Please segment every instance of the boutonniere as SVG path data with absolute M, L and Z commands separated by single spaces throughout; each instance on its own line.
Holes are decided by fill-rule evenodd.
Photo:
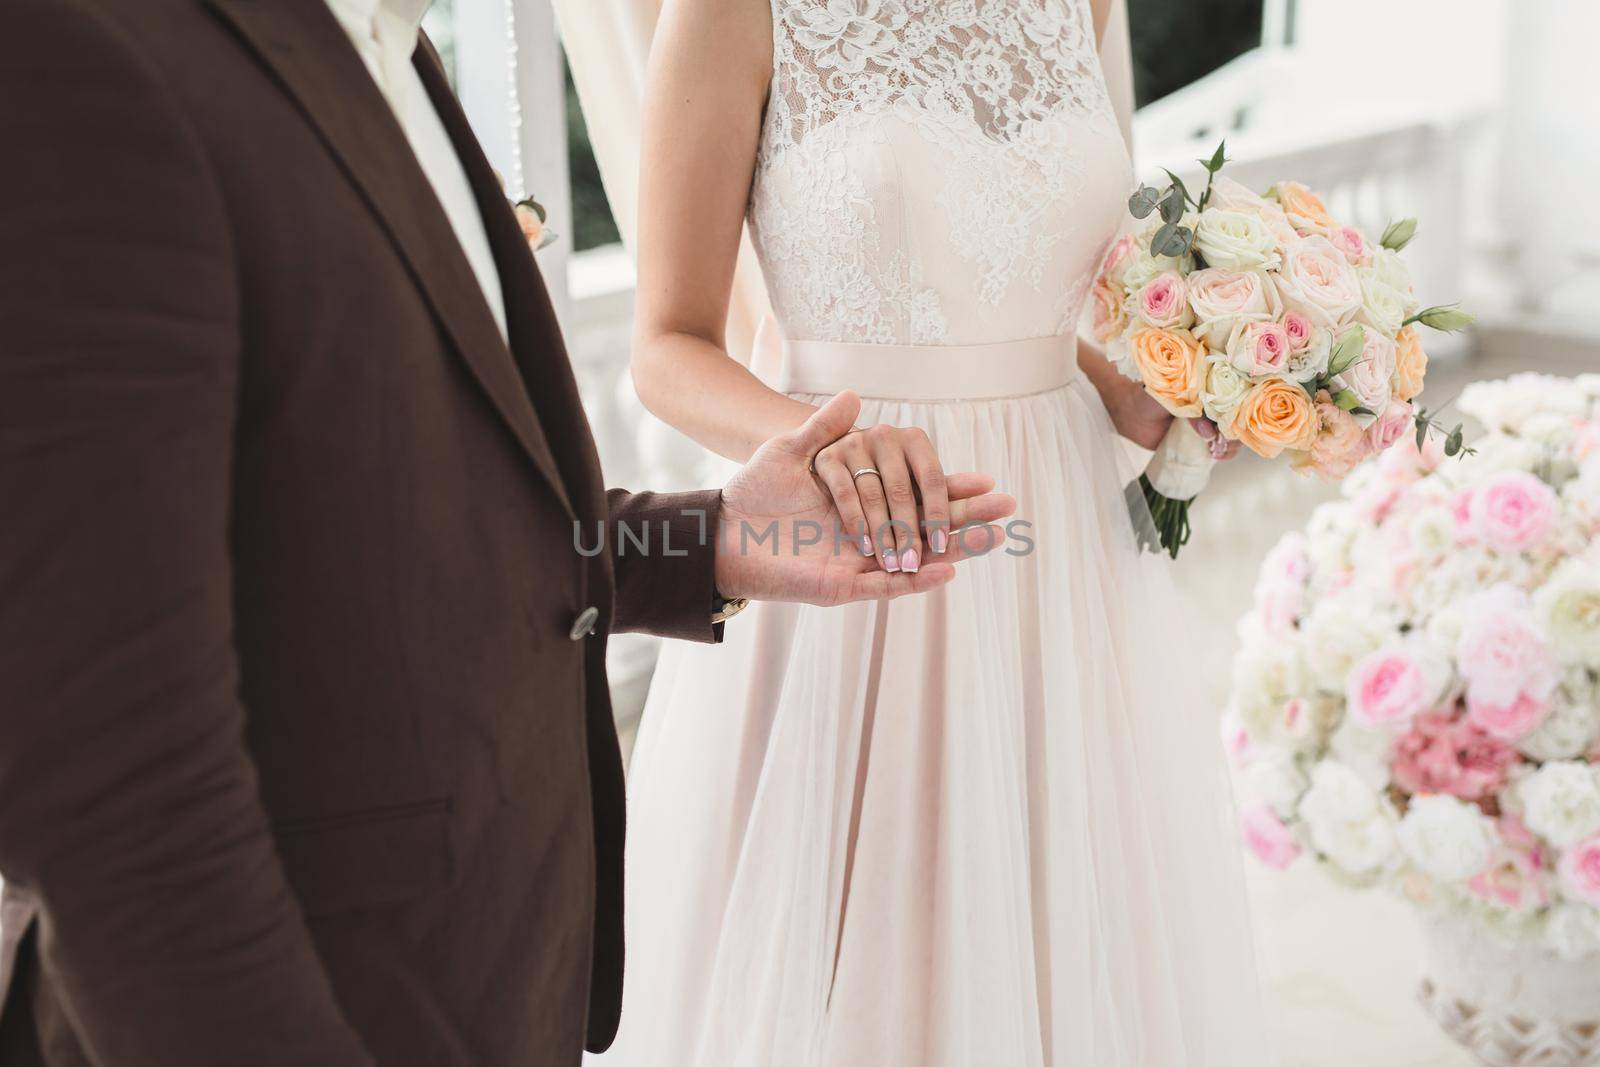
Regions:
M 536 252 L 555 242 L 559 237 L 548 225 L 548 210 L 532 196 L 514 204 L 515 212 L 531 251 Z

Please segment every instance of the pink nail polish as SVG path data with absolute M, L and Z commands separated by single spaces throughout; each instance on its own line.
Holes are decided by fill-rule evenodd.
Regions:
M 869 557 L 874 555 L 874 548 L 872 540 L 869 536 L 863 535 L 860 544 L 860 549 L 863 556 Z
M 895 573 L 899 572 L 901 568 L 898 561 L 897 555 L 893 550 L 885 553 L 883 563 L 885 570 L 891 573 Z
M 915 549 L 906 551 L 902 559 L 902 569 L 908 573 L 916 573 L 920 565 L 920 560 L 918 552 Z
M 946 551 L 948 540 L 948 536 L 943 529 L 934 530 L 931 537 L 932 546 L 934 554 L 941 555 Z

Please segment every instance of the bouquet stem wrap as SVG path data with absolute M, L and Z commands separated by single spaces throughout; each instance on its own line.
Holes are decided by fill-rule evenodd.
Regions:
M 1174 559 L 1190 537 L 1189 509 L 1192 502 L 1206 486 L 1217 460 L 1213 457 L 1210 444 L 1196 432 L 1186 419 L 1177 419 L 1170 427 L 1136 486 L 1129 486 L 1130 501 L 1136 509 L 1140 502 L 1148 509 L 1154 524 L 1154 541 Z

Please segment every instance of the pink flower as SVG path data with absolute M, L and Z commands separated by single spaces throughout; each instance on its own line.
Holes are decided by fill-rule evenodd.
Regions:
M 1518 762 L 1518 754 L 1512 747 L 1494 737 L 1475 723 L 1459 719 L 1450 711 L 1434 710 L 1418 716 L 1412 729 L 1396 740 L 1392 755 L 1394 781 L 1409 793 L 1445 793 L 1467 801 L 1476 801 L 1496 794 L 1505 786 L 1509 770 Z
M 1502 551 L 1517 552 L 1527 551 L 1540 543 L 1549 533 L 1558 509 L 1558 496 L 1549 485 L 1526 471 L 1510 470 L 1496 475 L 1478 487 L 1469 504 L 1468 520 L 1474 533 L 1492 547 Z
M 1547 699 L 1538 698 L 1526 692 L 1519 693 L 1509 704 L 1498 704 L 1474 698 L 1469 691 L 1467 700 L 1469 720 L 1495 736 L 1509 740 L 1519 740 L 1536 730 L 1549 714 L 1550 704 Z
M 1157 275 L 1140 290 L 1137 298 L 1139 314 L 1150 325 L 1160 328 L 1173 328 L 1187 326 L 1191 314 L 1188 304 L 1187 286 L 1181 274 L 1175 271 L 1166 271 Z
M 1253 744 L 1248 731 L 1244 727 L 1235 711 L 1231 710 L 1222 717 L 1220 731 L 1225 751 L 1237 766 L 1243 766 L 1249 762 L 1253 755 Z
M 1234 368 L 1254 377 L 1276 373 L 1284 367 L 1290 354 L 1290 339 L 1283 323 L 1268 321 L 1241 321 L 1235 327 L 1227 342 L 1227 353 Z
M 1558 871 L 1563 886 L 1570 895 L 1577 899 L 1596 907 L 1600 907 L 1600 833 L 1581 841 L 1567 850 L 1560 859 Z
M 1412 404 L 1395 401 L 1369 426 L 1366 432 L 1368 451 L 1374 455 L 1382 454 L 1403 437 L 1412 424 Z
M 1275 870 L 1284 870 L 1297 858 L 1301 850 L 1287 827 L 1271 809 L 1263 805 L 1256 805 L 1243 810 L 1241 814 L 1241 826 L 1246 847 L 1260 862 Z
M 1093 287 L 1091 296 L 1092 308 L 1092 332 L 1096 341 L 1103 344 L 1122 333 L 1129 321 L 1121 287 L 1102 280 Z
M 1344 226 L 1332 229 L 1328 235 L 1328 239 L 1345 257 L 1353 265 L 1362 265 L 1370 262 L 1373 256 L 1373 251 L 1360 231 L 1352 227 Z
M 1297 312 L 1291 311 L 1284 315 L 1282 324 L 1290 342 L 1291 351 L 1301 352 L 1310 344 L 1314 328 L 1307 317 Z
M 1133 263 L 1136 256 L 1137 241 L 1133 235 L 1127 235 L 1112 244 L 1106 254 L 1097 282 L 1108 286 L 1119 288 L 1123 287 L 1127 268 Z
M 1317 394 L 1314 405 L 1319 425 L 1318 433 L 1309 452 L 1296 457 L 1291 463 L 1292 469 L 1302 474 L 1310 473 L 1330 482 L 1342 480 L 1365 456 L 1365 440 L 1362 429 L 1351 415 L 1334 404 L 1325 390 Z
M 1536 728 L 1549 711 L 1549 699 L 1559 681 L 1559 664 L 1533 623 L 1526 593 L 1504 583 L 1471 598 L 1456 649 L 1456 659 L 1465 682 L 1469 718 L 1500 739 L 1515 742 Z
M 1516 911 L 1525 911 L 1544 907 L 1550 903 L 1543 868 L 1542 854 L 1537 846 L 1525 847 L 1514 845 L 1508 840 L 1495 849 L 1488 868 L 1468 881 L 1468 889 L 1481 899 L 1495 905 Z
M 1370 729 L 1402 725 L 1427 708 L 1431 695 L 1423 667 L 1410 652 L 1399 646 L 1388 646 L 1369 654 L 1356 664 L 1347 681 L 1346 697 L 1349 713 L 1356 722 Z

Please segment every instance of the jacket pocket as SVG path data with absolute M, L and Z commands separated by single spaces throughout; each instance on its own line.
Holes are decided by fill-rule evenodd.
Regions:
M 447 797 L 280 823 L 274 827 L 279 853 L 291 885 L 308 917 L 317 918 L 346 911 L 399 903 L 448 885 L 453 865 L 450 835 L 451 798 Z

